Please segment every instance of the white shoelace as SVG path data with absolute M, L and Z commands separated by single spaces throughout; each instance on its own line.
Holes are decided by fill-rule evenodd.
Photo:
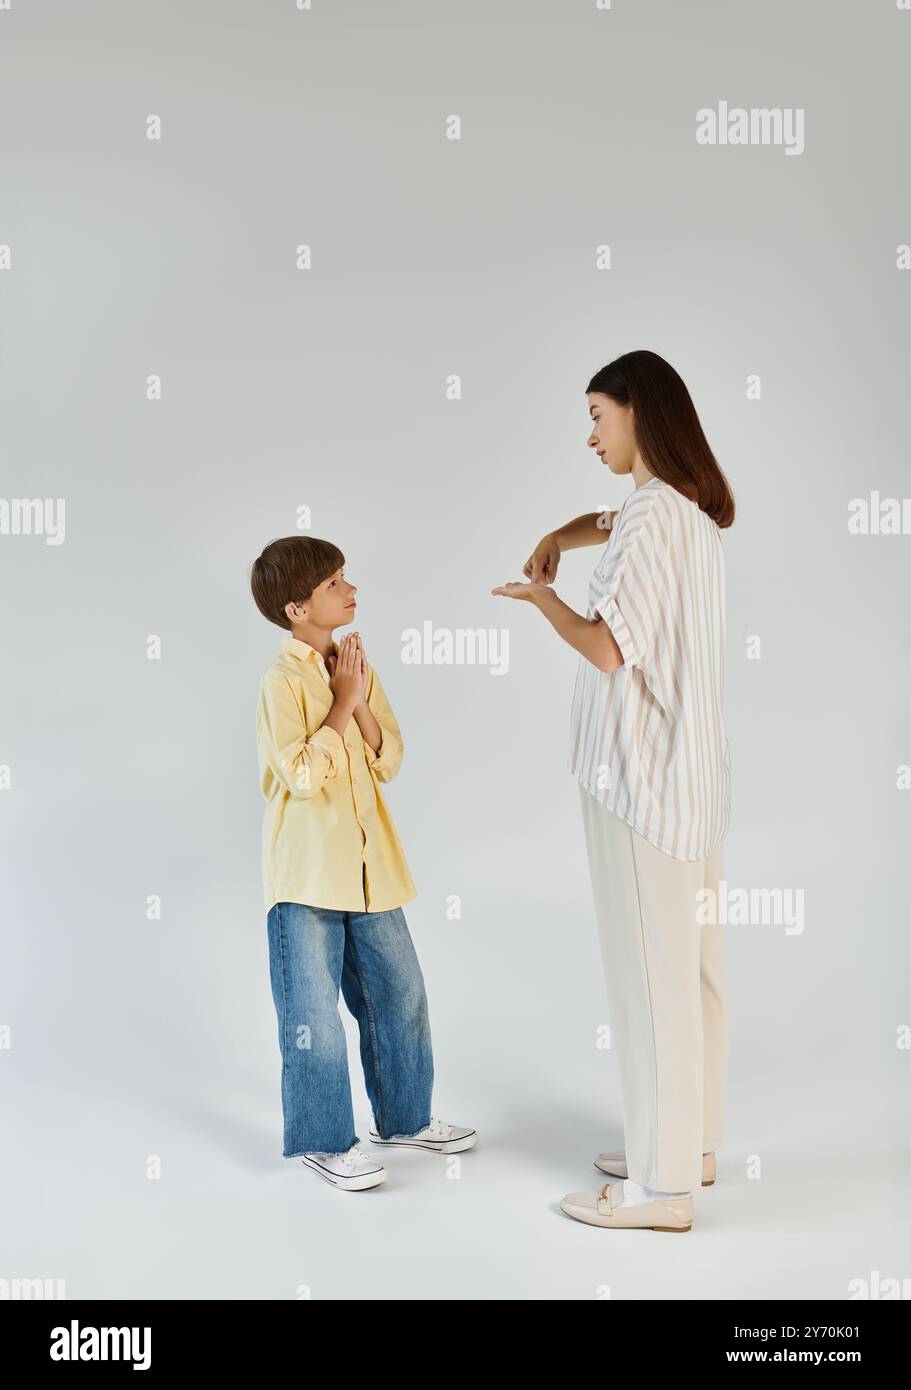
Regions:
M 367 1159 L 368 1155 L 363 1152 L 356 1143 L 341 1157 L 342 1164 L 349 1168 L 353 1168 L 354 1164 L 362 1159 Z

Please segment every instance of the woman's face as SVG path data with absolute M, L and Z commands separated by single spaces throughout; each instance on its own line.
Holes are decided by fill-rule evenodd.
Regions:
M 638 453 L 637 445 L 633 428 L 631 406 L 621 406 L 603 393 L 589 392 L 588 399 L 592 422 L 592 430 L 587 442 L 614 474 L 623 475 L 631 472 Z

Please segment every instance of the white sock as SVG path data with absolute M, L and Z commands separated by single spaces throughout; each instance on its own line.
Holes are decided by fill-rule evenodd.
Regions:
M 623 1182 L 623 1197 L 620 1206 L 630 1206 L 650 1202 L 661 1199 L 676 1198 L 691 1196 L 691 1192 L 669 1192 L 653 1189 L 636 1183 L 627 1178 Z
M 661 1199 L 691 1196 L 692 1192 L 668 1192 L 650 1188 L 636 1183 L 629 1179 L 625 1179 L 624 1194 L 620 1205 L 634 1205 Z M 704 1151 L 703 1157 L 707 1156 Z

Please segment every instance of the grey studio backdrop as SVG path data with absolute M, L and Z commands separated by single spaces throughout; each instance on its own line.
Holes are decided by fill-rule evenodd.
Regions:
M 2 707 L 2 1266 L 5 1297 L 33 1278 L 47 1297 L 314 1298 L 847 1298 L 909 1273 L 903 1180 L 908 1170 L 908 793 L 899 770 L 908 762 L 907 534 L 851 534 L 850 502 L 907 490 L 908 273 L 907 66 L 911 18 L 888 0 L 745 3 L 318 3 L 15 3 L 0 9 L 3 499 L 65 499 L 64 534 L 0 534 L 5 656 Z M 610 357 L 639 346 L 660 352 L 683 374 L 739 508 L 724 541 L 728 576 L 727 718 L 735 769 L 726 881 L 801 905 L 801 930 L 775 922 L 728 926 L 733 1022 L 728 1121 L 717 1186 L 699 1194 L 691 1242 L 592 1230 L 560 1215 L 559 1198 L 599 1181 L 591 1156 L 623 1142 L 616 1058 L 599 1043 L 609 1022 L 576 790 L 565 764 L 575 655 L 530 607 L 491 596 L 554 525 L 628 494 L 587 449 L 586 381 Z M 307 508 L 311 533 L 337 541 L 360 593 L 357 625 L 403 727 L 406 761 L 386 794 L 420 893 L 406 911 L 427 979 L 436 1062 L 435 1114 L 479 1128 L 482 1144 L 459 1163 L 393 1151 L 384 1189 L 346 1197 L 281 1157 L 280 1058 L 268 974 L 253 717 L 259 676 L 282 641 L 249 598 L 248 567 L 267 540 L 297 531 Z M 804 112 L 803 146 L 697 144 L 697 111 L 722 104 Z M 401 633 L 422 626 L 508 631 L 508 671 L 477 664 L 404 665 Z M 596 549 L 565 556 L 556 588 L 581 612 Z M 358 1131 L 366 1141 L 367 1104 L 348 1018 Z

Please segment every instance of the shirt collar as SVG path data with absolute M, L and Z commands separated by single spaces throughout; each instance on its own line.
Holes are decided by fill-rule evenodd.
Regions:
M 288 636 L 282 640 L 282 650 L 287 653 L 303 661 L 316 658 L 319 664 L 325 664 L 321 655 L 316 649 L 302 640 L 292 636 Z M 337 653 L 337 644 L 333 642 L 333 646 Z

